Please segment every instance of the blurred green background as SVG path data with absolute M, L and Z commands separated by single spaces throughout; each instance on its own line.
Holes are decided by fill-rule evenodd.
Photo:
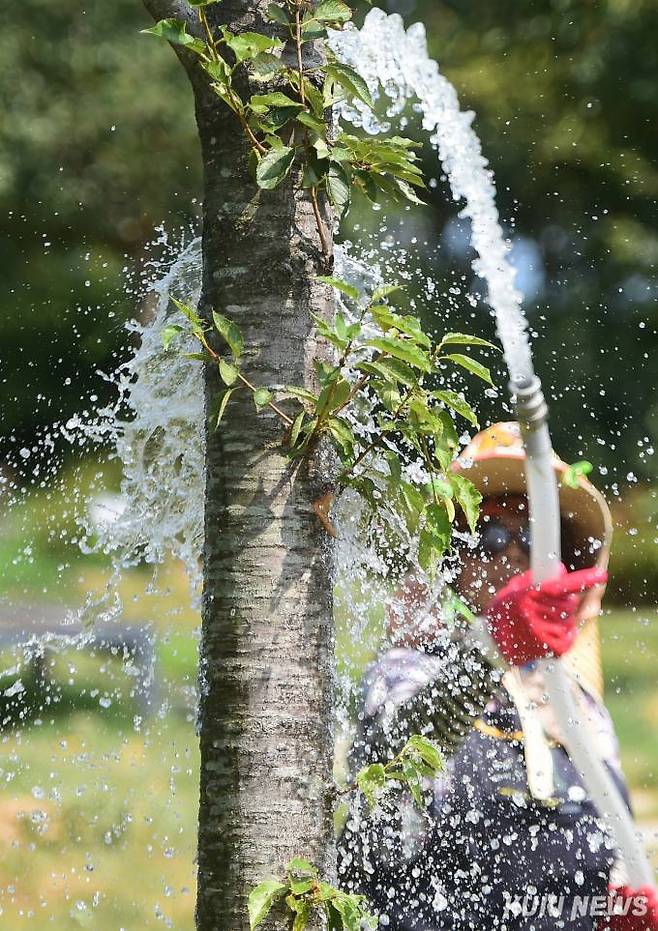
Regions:
M 426 24 L 431 53 L 458 89 L 462 105 L 476 110 L 476 130 L 497 177 L 501 216 L 510 235 L 536 343 L 537 364 L 551 399 L 554 442 L 566 460 L 588 458 L 613 507 L 616 531 L 607 613 L 602 622 L 607 691 L 639 817 L 648 831 L 658 825 L 658 680 L 658 502 L 653 450 L 658 440 L 656 341 L 658 138 L 655 134 L 658 8 L 647 0 L 508 2 L 400 0 L 385 7 Z M 99 467 L 58 446 L 51 452 L 61 471 L 47 482 L 21 454 L 58 422 L 110 393 L 96 370 L 111 370 L 131 349 L 122 323 L 145 312 L 141 292 L 145 264 L 172 250 L 154 231 L 162 224 L 171 243 L 198 228 L 200 168 L 190 92 L 171 52 L 138 32 L 149 22 L 138 1 L 7 0 L 0 29 L 0 86 L 4 117 L 0 124 L 1 319 L 0 474 L 18 487 L 23 505 L 2 513 L 0 605 L 75 607 L 107 581 L 108 567 L 101 558 L 80 557 L 74 514 Z M 27 698 L 2 697 L 0 778 L 0 924 L 8 928 L 192 928 L 198 760 L 193 722 L 197 624 L 180 566 L 163 568 L 157 591 L 145 594 L 147 573 L 139 569 L 122 581 L 126 620 L 149 622 L 157 632 L 158 709 L 143 719 L 120 659 L 94 659 L 80 652 L 51 654 L 46 693 L 16 652 L 2 654 L 0 692 L 12 687 L 19 668 Z M 473 309 L 465 294 L 476 293 L 464 231 L 429 150 L 425 169 L 436 181 L 424 210 L 380 216 L 381 228 L 405 248 L 395 268 L 416 268 L 410 297 L 441 326 L 492 333 L 493 322 L 481 302 Z M 354 680 L 377 642 L 382 605 L 373 606 L 359 650 L 352 643 L 352 623 L 339 599 L 339 665 Z M 343 238 L 357 240 L 369 220 L 357 204 L 343 230 Z M 482 419 L 505 416 L 502 395 L 481 399 Z M 436 301 L 421 293 L 419 281 L 430 273 L 437 283 Z M 106 487 L 117 489 L 119 475 L 112 465 L 102 467 Z

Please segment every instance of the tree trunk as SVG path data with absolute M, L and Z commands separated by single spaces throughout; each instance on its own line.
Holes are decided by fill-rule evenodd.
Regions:
M 334 871 L 331 774 L 332 768 L 333 651 L 330 540 L 313 511 L 313 503 L 324 489 L 320 454 L 295 471 L 277 447 L 283 436 L 283 425 L 271 411 L 257 414 L 249 391 L 237 391 L 217 432 L 207 427 L 203 616 L 200 662 L 200 711 L 201 776 L 199 817 L 197 927 L 201 931 L 248 929 L 246 902 L 249 889 L 267 876 L 281 876 L 286 862 L 295 855 L 312 860 L 329 881 Z M 322 256 L 312 208 L 305 194 L 294 191 L 294 178 L 274 191 L 258 191 L 248 169 L 249 150 L 234 114 L 207 90 L 207 80 L 184 60 L 193 83 L 204 170 L 203 283 L 201 308 L 206 314 L 213 307 L 238 323 L 246 342 L 244 373 L 255 385 L 295 384 L 314 388 L 313 359 L 329 355 L 314 337 L 310 312 L 328 316 L 332 310 L 332 293 L 312 278 L 321 272 Z M 267 29 L 258 13 L 268 3 L 249 0 L 226 0 L 205 9 L 214 24 L 224 23 L 234 31 Z M 183 4 L 144 0 L 154 16 L 180 16 Z M 207 368 L 206 407 L 221 388 L 215 371 Z

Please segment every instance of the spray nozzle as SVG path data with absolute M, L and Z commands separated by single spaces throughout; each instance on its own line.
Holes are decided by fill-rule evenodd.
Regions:
M 519 377 L 511 379 L 509 386 L 515 410 L 516 418 L 524 431 L 532 432 L 537 430 L 547 421 L 548 409 L 543 393 L 540 379 L 534 375 L 530 377 Z

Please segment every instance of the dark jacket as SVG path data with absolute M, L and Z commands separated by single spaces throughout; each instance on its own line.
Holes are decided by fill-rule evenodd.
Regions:
M 576 896 L 606 895 L 615 850 L 566 751 L 556 743 L 552 745 L 555 785 L 554 798 L 540 803 L 529 792 L 520 722 L 513 702 L 484 660 L 479 665 L 473 653 L 451 645 L 452 655 L 429 656 L 416 650 L 391 649 L 369 668 L 364 678 L 357 734 L 351 754 L 352 771 L 376 759 L 390 759 L 410 733 L 423 731 L 451 754 L 444 775 L 428 788 L 427 811 L 420 811 L 405 792 L 387 796 L 376 811 L 370 814 L 360 796 L 355 798 L 339 844 L 339 874 L 344 887 L 366 894 L 380 918 L 380 927 L 395 931 L 494 931 L 546 931 L 562 927 L 577 931 L 594 931 L 595 918 L 571 916 Z M 603 727 L 610 729 L 610 770 L 627 798 L 616 756 L 614 732 L 604 707 L 596 705 Z M 460 739 L 453 728 L 445 739 L 445 700 L 470 711 L 459 716 Z M 438 706 L 432 717 L 430 690 Z M 554 914 L 536 914 L 550 905 Z

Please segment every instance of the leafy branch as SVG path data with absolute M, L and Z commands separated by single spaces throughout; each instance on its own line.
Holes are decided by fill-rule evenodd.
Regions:
M 269 409 L 283 424 L 282 448 L 293 461 L 303 457 L 323 435 L 334 445 L 340 465 L 335 491 L 352 488 L 362 497 L 372 518 L 388 521 L 390 529 L 401 520 L 410 538 L 418 539 L 417 561 L 426 572 L 433 573 L 450 543 L 452 525 L 459 507 L 472 530 L 476 524 L 481 496 L 468 479 L 449 470 L 458 447 L 457 416 L 477 426 L 477 417 L 466 399 L 456 391 L 434 387 L 447 370 L 458 368 L 491 385 L 490 370 L 473 357 L 452 350 L 456 347 L 497 348 L 486 340 L 463 333 L 447 333 L 436 343 L 423 329 L 418 317 L 397 313 L 388 302 L 400 288 L 390 284 L 376 289 L 364 303 L 355 287 L 340 279 L 322 276 L 318 280 L 337 289 L 357 309 L 350 318 L 340 309 L 331 323 L 318 316 L 313 317 L 318 335 L 336 349 L 337 363 L 315 362 L 318 392 L 294 384 L 282 387 L 256 386 L 244 373 L 245 343 L 237 324 L 215 310 L 212 314 L 212 327 L 184 302 L 175 302 L 187 323 L 170 323 L 161 331 L 166 348 L 183 331 L 191 332 L 203 351 L 186 355 L 216 366 L 224 388 L 215 400 L 212 412 L 214 429 L 221 424 L 230 403 L 239 391 L 249 391 L 258 411 Z M 414 479 L 403 470 L 402 458 L 421 465 Z M 220 337 L 225 352 L 220 353 L 208 342 L 211 329 Z
M 295 169 L 301 188 L 309 194 L 325 261 L 329 261 L 329 238 L 322 219 L 320 198 L 326 197 L 340 218 L 349 208 L 354 188 L 376 203 L 383 196 L 422 204 L 416 192 L 425 187 L 413 141 L 396 136 L 384 140 L 333 131 L 330 120 L 331 106 L 345 99 L 355 99 L 372 110 L 375 105 L 366 82 L 357 71 L 337 60 L 326 47 L 324 67 L 306 66 L 308 45 L 326 38 L 328 30 L 342 29 L 352 16 L 351 8 L 342 0 L 285 0 L 268 4 L 266 17 L 283 38 L 250 31 L 234 34 L 225 25 L 213 30 L 205 9 L 221 0 L 190 0 L 198 15 L 201 38 L 190 33 L 185 22 L 174 18 L 162 19 L 144 32 L 161 38 L 195 56 L 208 78 L 210 88 L 235 115 L 251 148 L 251 166 L 256 184 L 263 190 L 274 190 Z M 236 78 L 246 71 L 251 86 L 263 85 L 248 98 L 241 96 Z M 294 65 L 288 64 L 286 52 L 289 45 L 294 53 Z
M 425 804 L 423 796 L 422 782 L 424 778 L 434 779 L 444 768 L 444 759 L 439 749 L 428 739 L 420 735 L 412 735 L 400 752 L 388 764 L 373 763 L 364 767 L 357 773 L 354 783 L 342 791 L 349 792 L 357 788 L 362 792 L 371 808 L 376 806 L 382 793 L 391 787 L 391 783 L 406 784 L 417 805 L 422 808 Z
M 367 901 L 364 896 L 346 893 L 321 880 L 317 868 L 305 859 L 295 858 L 286 865 L 286 875 L 283 880 L 272 878 L 259 883 L 251 892 L 248 899 L 249 927 L 253 931 L 265 920 L 275 903 L 283 902 L 292 917 L 292 931 L 304 931 L 313 915 L 318 912 L 326 917 L 328 928 L 349 931 L 360 931 L 377 928 L 378 921 L 367 909 Z
M 270 878 L 258 884 L 250 893 L 248 903 L 250 930 L 254 931 L 265 919 L 274 905 L 282 901 L 291 914 L 293 931 L 304 931 L 314 912 L 324 913 L 329 928 L 347 931 L 360 931 L 377 928 L 378 919 L 367 911 L 367 901 L 364 896 L 346 893 L 321 880 L 317 868 L 304 859 L 296 858 L 287 863 L 285 879 Z M 375 807 L 382 793 L 393 783 L 406 784 L 420 808 L 424 805 L 422 782 L 423 778 L 434 778 L 445 768 L 442 754 L 431 741 L 420 735 L 413 735 L 394 758 L 386 764 L 373 763 L 360 770 L 353 784 L 344 789 L 343 793 L 361 790 L 371 807 Z

